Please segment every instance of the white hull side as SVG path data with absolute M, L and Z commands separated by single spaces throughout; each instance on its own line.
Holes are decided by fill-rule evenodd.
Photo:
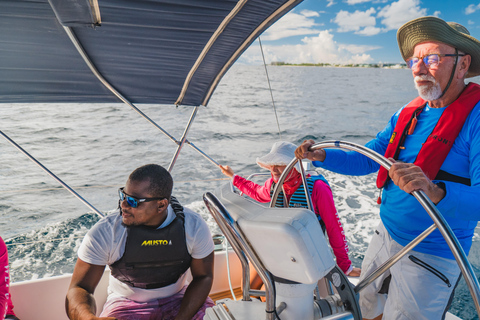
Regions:
M 65 297 L 71 278 L 71 273 L 66 275 L 58 276 L 42 279 L 25 281 L 13 283 L 10 289 L 14 306 L 14 311 L 21 320 L 67 320 L 65 309 Z M 211 293 L 214 293 L 228 290 L 228 283 L 225 252 L 215 252 L 215 278 Z M 109 268 L 106 268 L 105 272 L 94 294 L 97 305 L 97 315 L 99 314 L 107 298 L 108 277 L 110 273 Z M 241 266 L 238 259 L 234 253 L 230 250 L 229 255 L 229 263 L 232 276 L 232 287 L 240 287 Z
M 11 284 L 11 292 L 14 305 L 14 309 L 18 317 L 23 320 L 67 320 L 65 309 L 65 297 L 71 278 L 70 274 L 42 279 L 19 282 Z M 225 252 L 215 252 L 215 274 L 214 282 L 211 293 L 215 293 L 229 290 L 227 273 Z M 100 312 L 103 305 L 106 300 L 108 283 L 109 269 L 106 268 L 105 273 L 100 282 L 95 292 L 95 299 L 97 303 L 97 312 Z M 241 283 L 241 266 L 239 261 L 233 251 L 229 251 L 229 258 L 230 272 L 232 276 L 232 287 L 239 287 Z M 457 320 L 461 319 L 448 313 L 445 320 Z

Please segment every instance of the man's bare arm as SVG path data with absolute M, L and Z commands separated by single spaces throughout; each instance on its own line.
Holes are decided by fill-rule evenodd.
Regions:
M 96 305 L 93 295 L 94 291 L 100 280 L 104 272 L 105 266 L 93 265 L 85 262 L 80 259 L 77 259 L 70 286 L 67 292 L 66 301 L 66 311 L 70 320 L 97 320 L 101 319 L 108 320 L 115 320 L 115 318 L 111 317 L 100 318 L 95 316 L 96 310 Z
M 188 286 L 181 304 L 179 312 L 175 320 L 190 320 L 196 314 L 198 310 L 205 302 L 210 292 L 213 281 L 214 253 L 214 252 L 202 259 L 192 259 L 191 267 L 190 268 L 193 278 L 192 282 Z

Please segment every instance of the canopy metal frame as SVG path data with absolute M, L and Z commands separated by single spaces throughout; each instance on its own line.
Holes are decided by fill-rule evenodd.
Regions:
M 2 135 L 5 139 L 22 153 L 26 156 L 43 170 L 60 184 L 89 208 L 95 212 L 95 213 L 101 217 L 105 215 L 92 205 L 73 189 L 69 186 L 63 181 L 59 178 L 51 171 L 42 164 L 24 149 L 8 136 L 4 132 L 0 131 L 0 135 Z
M 184 145 L 187 144 L 216 166 L 220 164 L 206 154 L 187 139 L 188 132 L 195 118 L 199 108 L 199 106 L 194 107 L 191 115 L 180 140 L 176 139 L 127 99 L 106 80 L 93 63 L 84 49 L 71 27 L 63 26 L 64 30 L 85 62 L 92 72 L 102 84 L 124 103 L 129 106 L 140 115 L 159 130 L 178 146 L 169 165 L 168 171 L 172 172 L 173 168 L 180 153 Z M 5 139 L 55 180 L 89 208 L 101 217 L 105 217 L 103 213 L 91 204 L 71 187 L 63 181 L 51 171 L 2 131 L 0 133 Z
M 187 137 L 189 130 L 197 114 L 199 106 L 194 107 L 194 108 L 180 140 L 175 138 L 149 117 L 125 97 L 111 84 L 104 77 L 99 71 L 92 61 L 76 36 L 72 28 L 70 27 L 64 26 L 65 31 L 79 53 L 92 72 L 102 84 L 124 103 L 129 106 L 140 115 L 159 130 L 177 145 L 177 149 L 172 159 L 167 171 L 171 172 L 180 153 L 184 145 L 187 144 L 203 156 L 212 163 L 217 166 L 220 164 L 214 160 L 188 140 Z
M 219 17 L 218 13 L 229 10 L 217 25 L 212 25 L 202 31 L 210 37 L 194 60 L 177 96 L 167 95 L 151 95 L 136 91 L 129 92 L 130 88 L 123 80 L 109 74 L 111 65 L 93 51 L 91 53 L 109 77 L 105 77 L 93 62 L 85 48 L 97 48 L 103 44 L 99 39 L 103 39 L 103 31 L 85 33 L 86 28 L 96 29 L 102 25 L 101 9 L 113 16 L 112 5 L 101 6 L 100 0 L 79 0 L 66 3 L 61 0 L 48 0 L 38 3 L 37 7 L 41 19 L 32 19 L 31 15 L 26 15 L 27 21 L 31 21 L 34 27 L 48 35 L 54 35 L 48 44 L 41 48 L 51 60 L 29 66 L 31 70 L 51 72 L 40 72 L 37 76 L 47 76 L 39 82 L 48 85 L 35 87 L 38 91 L 22 91 L 6 85 L 6 95 L 1 102 L 110 102 L 108 92 L 130 107 L 175 143 L 177 147 L 167 170 L 171 172 L 184 145 L 187 144 L 214 165 L 219 166 L 217 162 L 186 138 L 200 106 L 206 106 L 224 74 L 259 35 L 282 16 L 299 4 L 302 0 L 280 0 L 260 2 L 255 0 L 239 0 L 230 8 L 227 0 L 220 9 L 215 5 L 214 16 Z M 193 106 L 192 113 L 180 139 L 175 138 L 132 103 L 152 103 Z M 24 79 L 24 59 L 18 58 L 20 53 L 29 53 L 30 50 L 20 50 L 9 42 L 8 37 L 2 39 L 16 55 L 12 54 L 0 68 L 6 68 L 11 72 L 14 79 Z M 2 133 L 6 139 L 84 203 L 98 214 L 102 214 L 11 139 Z M 20 43 L 38 48 L 40 44 L 36 33 L 26 32 L 22 29 L 19 34 Z M 81 65 L 67 38 L 63 43 L 62 28 L 88 68 L 70 69 L 71 63 Z M 175 13 L 179 9 L 167 1 L 158 1 L 152 7 L 138 4 L 138 8 L 160 10 L 164 4 Z M 13 1 L 5 2 L 7 17 L 16 16 L 15 11 L 24 8 Z M 111 17 L 103 20 L 108 32 L 119 32 L 119 28 L 112 28 L 113 25 L 127 26 Z M 86 78 L 90 71 L 107 90 L 97 91 Z M 87 34 L 97 46 L 83 46 L 75 30 L 83 41 L 89 41 L 82 37 Z M 59 81 L 66 85 L 52 94 L 51 84 Z M 65 70 L 76 70 L 81 76 L 77 79 L 73 80 Z M 126 60 L 118 60 L 135 65 L 144 66 L 127 55 Z M 252 17 L 251 23 L 243 29 L 239 27 L 245 19 Z M 114 44 L 110 41 L 105 47 L 118 48 L 120 41 Z M 154 70 L 163 70 L 161 74 L 148 74 L 160 79 L 165 69 L 158 68 Z M 77 94 L 77 86 L 82 88 L 86 94 Z M 178 5 L 194 6 L 193 2 L 178 3 Z M 264 5 L 265 10 L 257 10 L 259 4 Z M 153 23 L 152 26 L 166 28 L 161 24 Z M 126 39 L 137 39 L 126 34 Z M 63 49 L 52 53 L 52 48 Z M 55 19 L 49 11 L 48 6 L 52 9 Z M 208 30 L 214 30 L 211 35 Z M 238 34 L 240 29 L 244 34 Z M 29 61 L 38 61 L 30 58 Z

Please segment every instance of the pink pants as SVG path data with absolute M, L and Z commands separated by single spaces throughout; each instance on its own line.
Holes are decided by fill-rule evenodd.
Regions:
M 120 320 L 167 320 L 174 319 L 179 311 L 186 287 L 184 287 L 180 292 L 170 297 L 144 302 L 137 302 L 124 298 L 114 299 L 106 303 L 100 317 L 115 317 Z M 206 308 L 214 306 L 213 301 L 208 297 L 204 304 L 200 308 L 197 313 L 193 316 L 192 320 L 203 320 Z

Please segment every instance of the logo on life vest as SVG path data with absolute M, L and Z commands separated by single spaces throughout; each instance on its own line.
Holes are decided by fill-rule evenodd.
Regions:
M 172 241 L 164 240 L 145 240 L 142 244 L 141 246 L 155 246 L 168 245 L 172 245 Z
M 395 139 L 396 135 L 396 132 L 393 132 L 389 141 L 389 144 L 392 144 Z
M 441 137 L 437 135 L 430 135 L 429 138 L 430 138 L 446 145 L 450 145 L 449 146 L 453 143 L 451 141 Z

